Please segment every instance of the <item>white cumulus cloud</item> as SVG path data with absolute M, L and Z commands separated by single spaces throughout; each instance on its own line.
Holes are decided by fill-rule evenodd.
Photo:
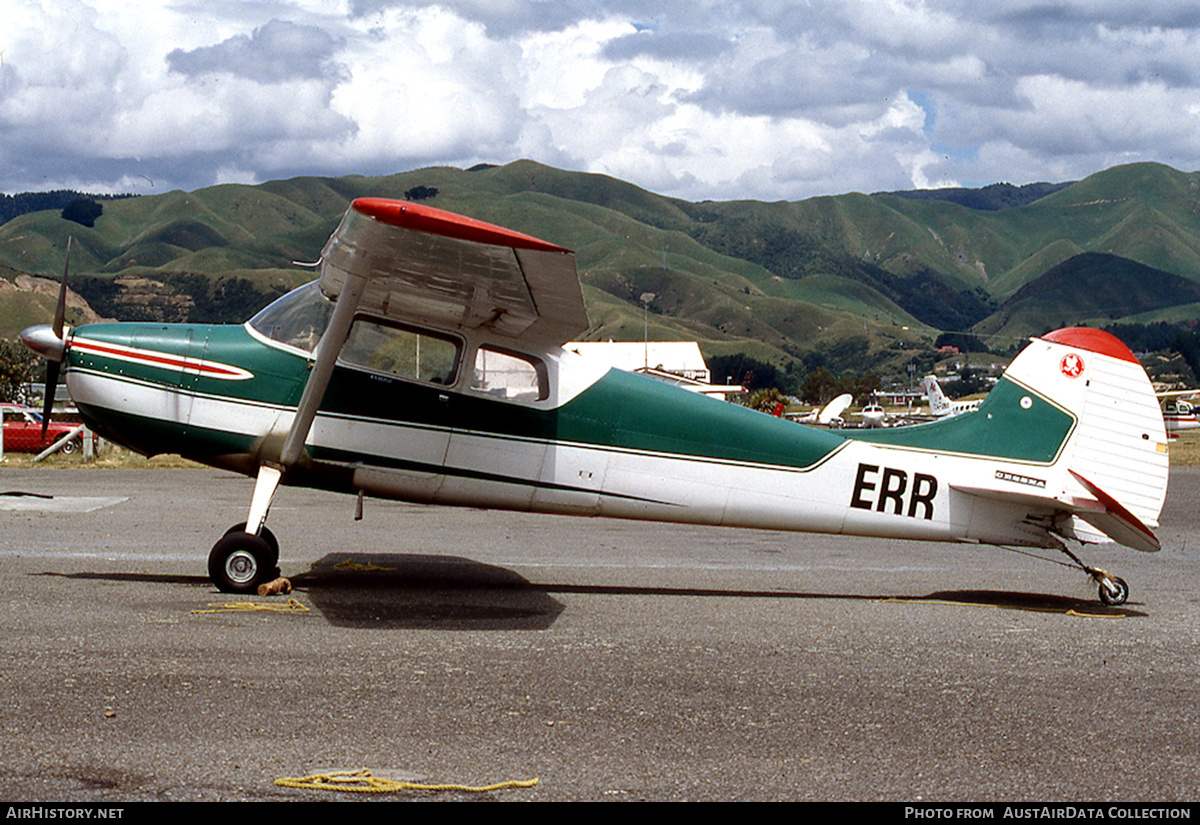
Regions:
M 669 195 L 691 198 L 798 198 L 845 191 L 1075 179 L 1120 162 L 1151 159 L 1189 170 L 1200 167 L 1200 10 L 1184 2 L 998 0 L 984 5 L 960 0 L 705 0 L 685 5 L 661 0 L 275 0 L 263 4 L 129 0 L 0 0 L 0 191 L 70 187 L 106 191 L 146 191 L 294 175 L 383 174 L 431 164 L 503 163 L 523 157 L 575 169 L 611 174 Z

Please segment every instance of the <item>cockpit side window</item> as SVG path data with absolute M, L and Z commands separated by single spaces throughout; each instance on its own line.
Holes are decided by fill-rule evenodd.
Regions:
M 271 340 L 311 353 L 328 325 L 334 305 L 321 291 L 316 280 L 289 292 L 270 304 L 250 319 L 249 324 L 256 331 Z
M 482 346 L 477 349 L 470 385 L 471 390 L 508 401 L 529 402 L 541 401 L 549 397 L 549 384 L 547 370 L 543 361 L 528 355 Z
M 461 352 L 461 344 L 450 337 L 426 331 L 382 322 L 358 316 L 354 322 L 340 356 L 341 362 L 392 376 L 434 384 L 451 385 L 456 379 Z

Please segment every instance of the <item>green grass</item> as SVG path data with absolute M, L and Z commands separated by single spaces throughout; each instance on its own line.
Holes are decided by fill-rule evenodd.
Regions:
M 111 446 L 93 461 L 86 461 L 80 452 L 70 455 L 54 454 L 38 462 L 33 461 L 37 454 L 5 452 L 0 468 L 19 468 L 23 469 L 38 468 L 59 470 L 64 469 L 145 469 L 172 468 L 200 468 L 205 466 L 176 455 L 162 455 L 148 458 L 119 447 Z
M 1171 440 L 1169 444 L 1170 466 L 1189 467 L 1200 467 L 1200 431 L 1184 431 L 1179 438 Z

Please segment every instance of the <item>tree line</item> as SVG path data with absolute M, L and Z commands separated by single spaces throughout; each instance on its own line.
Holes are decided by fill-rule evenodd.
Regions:
M 93 202 L 122 199 L 137 196 L 130 194 L 106 195 L 89 194 L 71 190 L 55 190 L 44 192 L 27 192 L 14 195 L 0 194 L 0 225 L 21 215 L 32 212 L 51 210 L 64 210 L 75 201 Z

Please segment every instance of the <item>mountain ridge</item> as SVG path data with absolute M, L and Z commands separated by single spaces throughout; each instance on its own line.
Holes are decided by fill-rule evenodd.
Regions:
M 977 209 L 947 200 L 858 193 L 774 203 L 745 200 L 689 202 L 663 196 L 608 176 L 555 169 L 527 159 L 471 170 L 432 166 L 382 177 L 296 178 L 251 185 L 234 184 L 108 202 L 92 229 L 68 222 L 52 211 L 24 214 L 0 227 L 0 276 L 9 270 L 58 277 L 67 235 L 76 238 L 71 267 L 82 290 L 102 284 L 111 293 L 106 310 L 123 316 L 121 295 L 143 294 L 121 286 L 136 281 L 189 299 L 162 304 L 186 316 L 159 320 L 209 320 L 194 314 L 223 294 L 265 299 L 312 277 L 291 262 L 314 260 L 352 198 L 366 196 L 400 197 L 419 190 L 424 202 L 544 238 L 574 250 L 593 323 L 592 339 L 640 340 L 645 327 L 653 338 L 697 338 L 708 355 L 743 353 L 773 364 L 814 363 L 830 352 L 868 352 L 870 358 L 847 361 L 850 369 L 927 354 L 941 332 L 976 329 L 1004 347 L 1017 342 L 1049 316 L 1028 293 L 1002 311 L 1029 284 L 1083 253 L 1102 254 L 1173 276 L 1122 280 L 1130 312 L 1103 311 L 1082 297 L 1101 290 L 1112 266 L 1072 274 L 1080 299 L 1052 289 L 1041 300 L 1071 303 L 1058 314 L 1069 324 L 1174 318 L 1187 311 L 1183 283 L 1200 283 L 1200 176 L 1151 163 L 1116 167 L 1046 193 L 1004 209 Z M 0 312 L 0 330 L 18 329 L 40 305 L 26 301 L 23 311 Z

